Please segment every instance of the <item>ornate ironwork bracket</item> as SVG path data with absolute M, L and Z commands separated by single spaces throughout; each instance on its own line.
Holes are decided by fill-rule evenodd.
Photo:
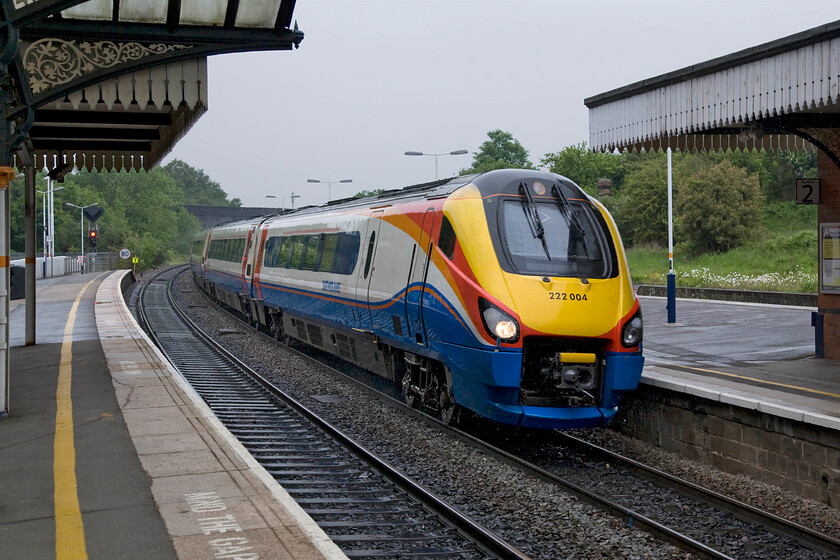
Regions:
M 23 65 L 29 76 L 29 85 L 33 94 L 39 94 L 61 85 L 69 83 L 91 73 L 149 57 L 162 55 L 189 48 L 187 45 L 155 43 L 143 44 L 137 42 L 87 41 L 64 40 L 52 38 L 35 41 L 27 46 L 23 55 Z

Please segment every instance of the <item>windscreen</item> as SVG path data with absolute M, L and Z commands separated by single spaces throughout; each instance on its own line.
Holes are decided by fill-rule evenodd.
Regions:
M 505 199 L 500 205 L 500 232 L 504 248 L 511 265 L 520 273 L 551 276 L 591 278 L 607 278 L 611 276 L 611 265 L 612 259 L 608 258 L 608 246 L 594 212 L 587 201 L 523 196 L 517 199 Z

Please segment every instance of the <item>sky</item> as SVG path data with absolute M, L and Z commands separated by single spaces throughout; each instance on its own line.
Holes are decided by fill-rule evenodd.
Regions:
M 536 166 L 545 155 L 588 140 L 588 114 L 584 98 L 770 41 L 840 19 L 840 0 L 672 0 L 668 1 L 476 0 L 297 0 L 294 16 L 305 37 L 298 50 L 212 56 L 208 63 L 208 110 L 162 162 L 177 158 L 202 171 L 245 206 L 292 206 L 291 194 L 297 207 L 349 196 L 363 190 L 398 188 L 436 179 L 434 156 L 404 156 L 406 150 L 437 154 L 467 149 L 468 155 L 439 155 L 439 178 L 451 176 L 468 167 L 490 130 L 500 129 L 512 134 L 525 148 Z M 326 183 L 349 178 L 353 183 Z

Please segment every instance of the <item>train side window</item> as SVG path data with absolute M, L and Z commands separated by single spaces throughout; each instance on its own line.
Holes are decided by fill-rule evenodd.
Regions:
M 280 237 L 271 237 L 266 240 L 263 255 L 263 260 L 262 267 L 276 267 L 279 253 L 280 241 Z
M 349 232 L 345 233 L 339 233 L 336 248 L 336 253 L 333 264 L 332 272 L 338 274 L 348 275 L 352 274 L 357 263 L 360 247 L 360 232 Z
M 306 240 L 306 236 L 295 236 L 292 246 L 291 255 L 290 268 L 299 268 L 303 258 Z
M 324 241 L 321 247 L 321 258 L 318 263 L 318 272 L 330 272 L 332 269 L 332 264 L 335 259 L 335 248 L 338 243 L 338 233 L 331 233 L 324 236 Z
M 449 219 L 444 215 L 442 219 L 438 243 L 438 246 L 447 258 L 451 260 L 453 258 L 457 239 L 456 235 Z
M 371 234 L 368 246 L 367 254 L 364 269 L 364 279 L 367 279 L 370 269 L 372 259 L 373 251 L 375 244 L 375 237 L 376 233 L 374 230 Z
M 332 269 L 333 263 L 335 256 L 338 239 L 338 234 L 327 234 L 324 239 L 320 262 L 318 268 L 319 272 L 330 272 Z
M 303 270 L 315 270 L 317 256 L 321 235 L 313 235 L 309 237 L 307 245 L 303 266 Z
M 291 253 L 291 249 L 292 245 L 293 237 L 287 236 L 283 236 L 280 245 L 277 267 L 288 268 L 289 266 L 289 260 Z

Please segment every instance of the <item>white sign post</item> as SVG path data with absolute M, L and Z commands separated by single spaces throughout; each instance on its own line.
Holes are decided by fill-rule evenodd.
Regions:
M 124 248 L 120 250 L 119 255 L 121 259 L 127 259 L 131 256 L 131 252 L 128 249 Z

